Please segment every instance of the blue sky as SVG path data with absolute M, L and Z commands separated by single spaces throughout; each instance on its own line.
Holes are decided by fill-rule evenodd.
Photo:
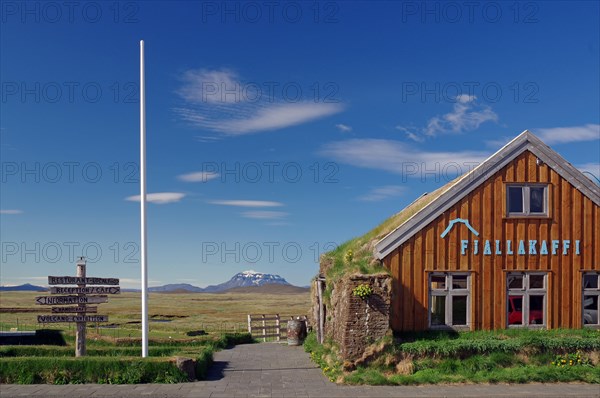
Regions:
M 319 253 L 367 231 L 421 195 L 474 166 L 527 128 L 579 168 L 600 176 L 600 12 L 598 2 L 282 2 L 135 2 L 20 2 L 2 1 L 0 36 L 0 112 L 1 154 L 0 230 L 2 243 L 0 284 L 46 283 L 46 275 L 74 274 L 74 256 L 87 255 L 89 276 L 119 277 L 125 287 L 139 286 L 139 183 L 139 39 L 146 41 L 147 135 L 149 270 L 150 285 L 187 282 L 201 287 L 221 282 L 246 269 L 279 274 L 296 285 L 307 285 L 316 272 Z

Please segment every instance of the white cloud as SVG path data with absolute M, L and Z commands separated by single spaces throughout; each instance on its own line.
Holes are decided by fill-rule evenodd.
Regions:
M 226 117 L 212 117 L 204 116 L 198 111 L 190 109 L 175 109 L 181 118 L 200 128 L 206 128 L 232 136 L 248 134 L 264 131 L 270 131 L 298 125 L 341 112 L 343 108 L 340 104 L 327 103 L 299 102 L 298 103 L 272 104 L 247 112 L 242 112 Z
M 489 106 L 483 105 L 478 106 L 475 102 L 476 96 L 461 95 L 457 97 L 457 103 L 454 104 L 452 112 L 435 116 L 429 120 L 425 129 L 424 133 L 429 136 L 434 136 L 440 133 L 460 133 L 475 130 L 482 124 L 488 121 L 498 121 L 498 116 Z
M 278 99 L 272 89 L 267 89 L 256 83 L 246 83 L 241 81 L 237 73 L 227 69 L 217 70 L 191 70 L 184 72 L 181 79 L 183 84 L 177 92 L 185 102 L 184 106 L 174 108 L 173 111 L 184 121 L 198 128 L 211 130 L 226 135 L 233 136 L 281 129 L 305 123 L 341 112 L 343 108 L 342 104 L 332 103 L 318 103 L 306 101 L 284 102 Z M 214 141 L 213 137 L 207 136 L 202 136 L 198 139 L 205 143 Z
M 198 142 L 207 143 L 212 143 L 218 141 L 222 139 L 222 137 L 216 136 L 195 136 L 195 140 Z
M 477 97 L 475 95 L 461 94 L 456 97 L 457 102 L 462 103 L 467 103 L 475 101 Z
M 532 132 L 540 137 L 547 145 L 556 144 L 574 142 L 591 141 L 600 140 L 600 124 L 587 124 L 582 126 L 563 127 L 547 128 L 543 128 L 532 131 Z
M 441 115 L 436 115 L 429 119 L 425 127 L 420 128 L 412 127 L 396 126 L 397 130 L 404 132 L 407 138 L 416 142 L 423 142 L 426 137 L 432 137 L 441 134 L 447 133 L 458 134 L 475 130 L 482 124 L 488 121 L 498 122 L 498 116 L 489 106 L 477 104 L 475 96 L 464 94 L 457 96 L 451 112 Z
M 162 192 L 160 193 L 150 193 L 146 195 L 147 202 L 158 204 L 163 204 L 174 203 L 178 202 L 186 196 L 184 193 L 168 192 Z M 128 201 L 133 201 L 140 202 L 140 195 L 133 195 L 135 196 L 130 196 L 125 199 Z
M 275 211 L 247 211 L 241 213 L 243 217 L 247 218 L 258 219 L 262 219 L 277 220 L 285 218 L 289 214 L 285 212 Z
M 600 178 L 600 163 L 584 163 L 586 164 L 581 164 L 576 166 L 576 168 L 583 172 L 587 172 L 592 174 L 597 177 L 595 178 Z
M 339 104 L 314 103 L 308 102 L 306 103 L 301 103 L 279 104 L 258 110 L 255 114 L 247 118 L 224 121 L 217 129 L 220 131 L 234 135 L 238 135 L 252 133 L 260 131 L 280 129 L 312 121 L 322 117 L 341 112 L 342 108 Z
M 181 78 L 183 85 L 177 92 L 181 97 L 190 102 L 195 103 L 235 103 L 241 100 L 240 96 L 244 93 L 244 88 L 239 81 L 237 73 L 228 69 L 214 70 L 198 69 L 200 70 L 189 70 L 183 73 Z
M 243 200 L 215 200 L 208 203 L 219 205 L 231 206 L 242 207 L 278 207 L 283 206 L 283 203 L 272 201 Z
M 22 214 L 23 212 L 22 210 L 14 209 L 2 209 L 1 211 L 0 209 L 0 214 L 13 215 Z
M 339 123 L 341 124 L 336 124 L 335 126 L 339 131 L 344 132 L 350 132 L 352 131 L 352 127 L 344 124 Z
M 489 156 L 488 153 L 477 151 L 438 152 L 428 151 L 422 151 L 413 146 L 399 141 L 380 139 L 354 139 L 330 143 L 323 146 L 319 152 L 323 156 L 328 157 L 338 162 L 360 167 L 387 171 L 405 176 L 420 177 L 436 174 L 438 175 L 446 173 L 447 175 L 467 172 Z
M 425 138 L 424 137 L 424 136 L 419 134 L 414 128 L 409 128 L 402 126 L 399 125 L 395 127 L 396 129 L 405 133 L 406 137 L 413 141 L 418 142 L 423 142 Z
M 214 172 L 208 172 L 202 171 L 200 172 L 194 172 L 181 175 L 180 174 L 177 178 L 180 180 L 187 182 L 206 182 L 213 179 L 218 178 L 221 174 Z
M 394 185 L 389 185 L 387 186 L 379 187 L 373 189 L 368 193 L 359 197 L 358 200 L 362 201 L 373 202 L 381 201 L 387 199 L 402 196 L 406 192 L 406 188 L 402 186 Z

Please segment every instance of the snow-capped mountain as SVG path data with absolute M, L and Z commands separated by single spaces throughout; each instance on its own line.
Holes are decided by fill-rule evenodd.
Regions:
M 220 292 L 234 288 L 243 287 L 261 286 L 270 284 L 287 285 L 292 286 L 284 278 L 279 275 L 269 274 L 257 272 L 252 270 L 248 270 L 235 274 L 229 281 L 216 285 L 212 285 L 202 288 L 187 284 L 172 284 L 149 288 L 149 292 L 162 292 L 183 291 L 195 292 L 214 293 Z
M 251 270 L 238 273 L 232 277 L 229 281 L 216 285 L 212 285 L 205 288 L 203 292 L 218 292 L 237 287 L 260 286 L 270 284 L 290 285 L 284 278 L 278 275 L 261 273 Z

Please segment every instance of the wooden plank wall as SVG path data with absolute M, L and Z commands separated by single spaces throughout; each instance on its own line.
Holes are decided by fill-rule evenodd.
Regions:
M 471 329 L 501 329 L 506 327 L 506 271 L 515 270 L 531 271 L 535 270 L 548 271 L 547 320 L 549 328 L 581 328 L 581 270 L 600 270 L 600 208 L 545 164 L 537 165 L 535 156 L 526 151 L 451 208 L 382 260 L 384 264 L 393 275 L 391 328 L 396 331 L 424 330 L 428 328 L 428 274 L 432 271 L 471 271 Z M 505 218 L 505 186 L 506 182 L 536 182 L 549 184 L 550 218 Z M 554 239 L 571 240 L 569 255 L 517 255 L 517 243 L 521 240 L 533 239 L 550 241 Z M 473 227 L 480 232 L 479 240 L 480 248 L 478 256 L 472 253 L 473 238 L 464 225 L 458 224 L 445 239 L 439 237 L 450 221 L 458 217 L 468 219 Z M 483 255 L 483 243 L 485 239 L 502 241 L 503 255 L 495 255 L 492 245 L 492 255 Z M 460 253 L 460 239 L 469 239 L 470 245 L 466 256 Z M 514 255 L 506 255 L 505 240 L 512 240 Z M 575 240 L 581 240 L 581 255 L 575 255 Z

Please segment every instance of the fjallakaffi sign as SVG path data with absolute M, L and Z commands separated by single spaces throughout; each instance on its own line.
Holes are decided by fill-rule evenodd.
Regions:
M 532 239 L 526 240 L 498 240 L 474 240 L 460 239 L 461 255 L 466 255 L 470 253 L 477 256 L 481 251 L 483 255 L 503 255 L 501 254 L 511 255 L 515 254 L 520 255 L 568 255 L 572 249 L 575 255 L 581 255 L 581 240 L 536 240 Z M 476 236 L 479 236 L 479 232 L 474 229 L 467 220 L 457 218 L 451 221 L 448 226 L 439 237 L 444 238 L 450 232 L 455 224 L 460 223 L 465 224 L 470 231 Z

